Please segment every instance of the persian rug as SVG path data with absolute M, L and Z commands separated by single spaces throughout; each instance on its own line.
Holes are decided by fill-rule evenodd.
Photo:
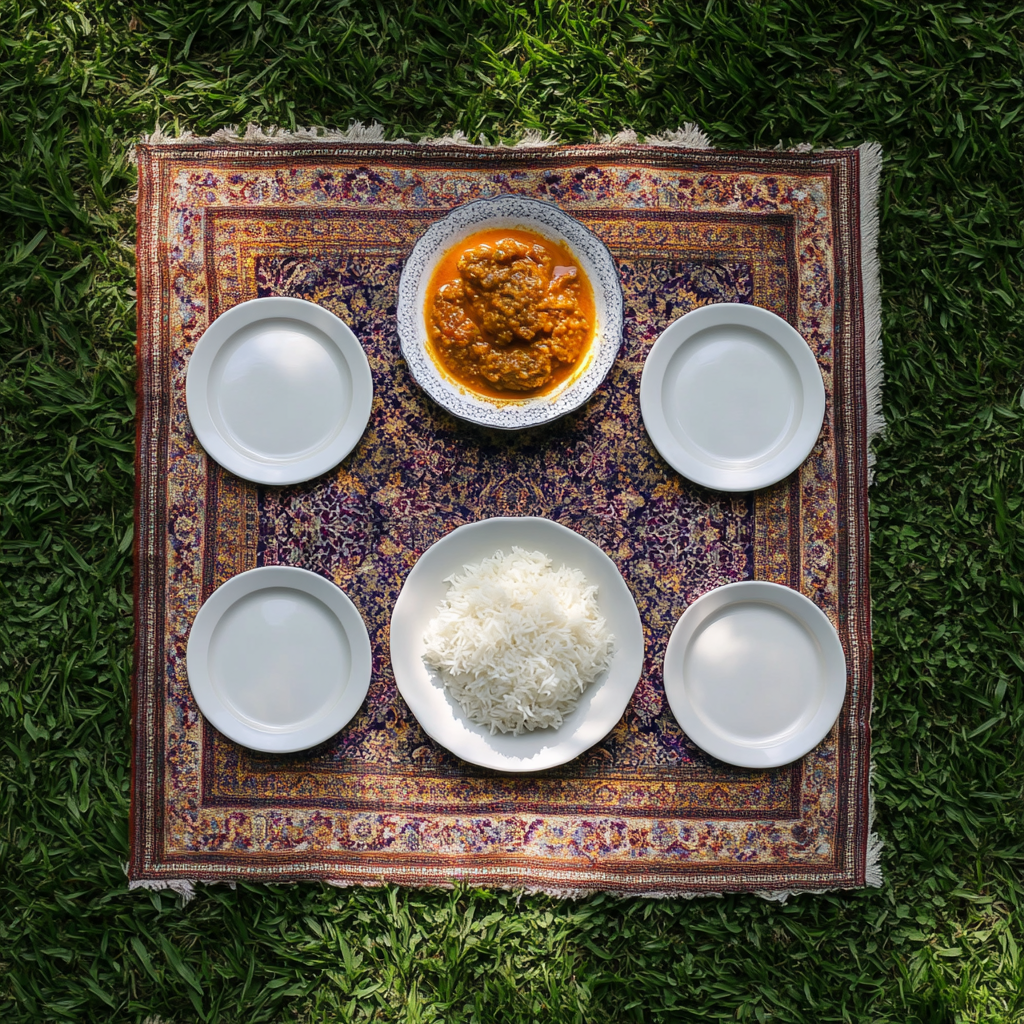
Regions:
M 880 884 L 870 805 L 871 652 L 867 506 L 870 434 L 877 429 L 880 376 L 875 211 L 880 155 L 877 147 L 820 152 L 734 151 L 631 143 L 507 148 L 330 140 L 310 136 L 241 138 L 223 134 L 212 139 L 151 140 L 138 148 L 138 400 L 131 884 L 189 891 L 196 881 L 321 879 L 337 884 L 445 885 L 457 881 L 563 894 L 691 895 L 738 891 L 778 894 Z M 461 524 L 496 515 L 548 516 L 589 538 L 613 559 L 634 595 L 646 633 L 645 669 L 626 713 L 608 739 L 564 767 L 528 777 L 500 775 L 465 764 L 427 738 L 396 691 L 388 654 L 390 614 L 405 577 L 425 549 Z M 625 338 L 611 374 L 582 409 L 546 427 L 507 434 L 454 420 L 423 394 L 401 358 L 394 321 L 402 262 L 423 230 L 462 202 L 512 192 L 556 203 L 603 239 L 619 266 L 625 294 Z M 336 470 L 307 484 L 276 489 L 242 482 L 208 459 L 192 435 L 186 410 L 185 373 L 192 346 L 220 312 L 257 296 L 295 296 L 324 305 L 352 327 L 368 354 L 375 389 L 371 419 L 361 442 Z M 638 391 L 645 356 L 664 327 L 697 305 L 754 302 L 785 318 L 801 332 L 819 361 L 828 397 L 818 446 L 790 479 L 757 493 L 728 495 L 690 485 L 661 460 L 642 427 Z M 257 754 L 220 736 L 197 712 L 184 670 L 187 635 L 200 604 L 227 578 L 251 567 L 297 565 L 334 580 L 355 603 L 370 630 L 374 662 L 368 698 L 350 725 L 320 748 L 289 756 Z M 825 611 L 839 632 L 848 662 L 848 695 L 837 724 L 819 747 L 799 762 L 769 772 L 736 769 L 705 756 L 681 731 L 665 700 L 661 671 L 666 644 L 679 615 L 701 594 L 724 583 L 765 579 L 798 589 Z

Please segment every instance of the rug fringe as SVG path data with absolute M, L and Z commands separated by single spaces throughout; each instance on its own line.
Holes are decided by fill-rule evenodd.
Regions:
M 695 124 L 688 122 L 677 129 L 646 137 L 643 144 L 648 146 L 671 147 L 706 150 L 714 148 L 707 134 Z
M 636 131 L 631 129 L 624 129 L 612 134 L 600 134 L 595 130 L 592 136 L 594 142 L 598 144 L 610 146 L 629 145 L 640 145 L 640 139 Z
M 876 767 L 872 761 L 869 771 L 868 796 L 868 840 L 865 869 L 865 885 L 869 887 L 881 888 L 884 883 L 881 861 L 881 855 L 884 845 L 884 841 L 875 829 L 876 821 L 875 816 L 876 812 L 874 796 L 874 779 Z
M 477 137 L 477 141 L 472 140 L 461 130 L 439 137 L 425 137 L 419 140 L 417 144 L 436 147 L 443 146 L 462 146 L 470 148 L 479 148 L 486 147 L 504 149 L 536 149 L 561 145 L 561 140 L 553 132 L 546 135 L 536 129 L 528 129 L 522 138 L 513 143 L 498 142 L 492 144 L 482 133 Z M 396 141 L 408 142 L 408 140 L 392 140 Z
M 130 880 L 128 884 L 129 891 L 139 889 L 151 891 L 170 890 L 180 897 L 182 907 L 186 906 L 196 895 L 196 888 L 197 884 L 212 885 L 225 885 L 233 891 L 237 889 L 237 882 L 230 880 L 208 879 L 197 880 L 183 879 L 162 879 L 150 880 Z
M 785 904 L 791 896 L 808 895 L 856 890 L 859 886 L 837 886 L 827 888 L 809 889 L 793 888 L 778 890 L 756 890 L 744 892 L 707 891 L 683 891 L 672 889 L 631 890 L 627 892 L 616 892 L 606 889 L 599 892 L 625 899 L 637 898 L 690 900 L 708 898 L 722 899 L 727 895 L 752 895 L 765 900 Z M 543 895 L 558 899 L 584 899 L 597 895 L 595 889 L 552 885 L 534 885 L 487 883 L 482 887 L 515 893 L 519 897 L 526 895 Z M 867 853 L 865 886 L 881 887 L 883 883 L 879 860 L 883 842 L 873 831 L 870 835 Z M 325 884 L 341 889 L 358 887 L 377 888 L 397 883 L 383 879 L 361 880 L 338 878 L 321 879 Z M 450 890 L 463 878 L 449 881 L 435 881 L 430 883 L 431 888 Z
M 318 127 L 299 127 L 288 129 L 272 126 L 265 128 L 250 122 L 243 131 L 236 125 L 226 126 L 208 136 L 200 136 L 187 129 L 176 132 L 156 125 L 153 132 L 141 137 L 140 144 L 152 146 L 169 145 L 206 145 L 216 143 L 267 145 L 288 143 L 333 142 L 390 145 L 460 146 L 473 148 L 536 149 L 558 146 L 562 143 L 556 134 L 528 128 L 517 141 L 492 143 L 482 133 L 474 141 L 462 129 L 437 137 L 424 137 L 414 143 L 403 137 L 389 139 L 385 137 L 385 127 L 376 121 L 368 124 L 354 120 L 346 129 Z M 594 142 L 609 146 L 628 146 L 641 145 L 696 149 L 713 149 L 707 134 L 694 123 L 686 123 L 679 128 L 641 138 L 633 129 L 625 129 L 614 134 L 595 135 Z
M 438 137 L 427 137 L 420 140 L 420 144 L 439 147 L 444 146 L 453 146 L 476 147 L 481 145 L 480 141 L 475 142 L 471 139 L 461 129 L 454 132 Z
M 523 895 L 544 895 L 558 899 L 584 899 L 597 895 L 595 889 L 555 885 L 528 885 L 512 882 L 507 884 L 487 883 L 485 888 L 515 893 L 518 901 Z M 599 890 L 604 893 L 623 898 L 693 899 L 698 898 L 723 898 L 724 892 L 703 891 L 685 892 L 676 890 L 653 889 L 616 893 L 610 890 Z M 377 888 L 398 883 L 381 878 L 370 879 L 326 878 L 322 882 L 335 888 L 344 889 L 357 887 L 366 888 Z M 453 876 L 452 880 L 431 882 L 429 887 L 444 890 L 451 890 L 466 879 Z
M 181 898 L 182 906 L 187 905 L 196 895 L 194 882 L 186 879 L 160 879 L 158 880 L 133 880 L 128 883 L 129 890 L 141 889 L 151 891 L 158 891 L 171 890 Z
M 234 891 L 237 887 L 235 882 L 212 879 L 193 880 L 183 879 L 129 881 L 129 890 L 141 889 L 151 891 L 170 890 L 180 897 L 183 908 L 196 896 L 196 885 L 226 885 Z M 543 895 L 558 899 L 584 900 L 597 894 L 594 889 L 549 885 L 504 885 L 491 883 L 486 888 L 510 891 L 522 895 Z M 730 893 L 711 891 L 690 891 L 653 889 L 649 890 L 631 890 L 627 893 L 609 893 L 623 898 L 678 899 L 723 898 Z M 873 830 L 869 835 L 865 879 L 865 886 L 879 888 L 884 885 L 879 855 L 885 843 Z M 834 887 L 822 889 L 755 890 L 748 893 L 764 900 L 785 904 L 790 897 L 801 895 L 818 895 L 828 892 L 846 891 L 856 887 Z M 357 880 L 338 878 L 323 878 L 321 882 L 334 888 L 345 889 L 358 887 L 372 889 L 384 887 L 392 883 L 384 879 Z M 454 889 L 454 880 L 449 882 L 432 882 L 430 888 Z
M 631 146 L 642 145 L 660 147 L 670 147 L 705 150 L 713 147 L 707 134 L 694 123 L 688 122 L 676 129 L 642 137 L 633 129 L 624 129 L 614 134 L 599 134 L 595 132 L 593 138 L 596 143 L 608 146 Z
M 864 301 L 868 466 L 869 485 L 873 481 L 875 457 L 871 442 L 884 435 L 885 425 L 882 400 L 884 370 L 881 330 L 880 264 L 878 253 L 879 213 L 879 199 L 883 152 L 880 144 L 872 142 L 859 146 L 860 170 L 861 273 Z
M 196 896 L 196 885 L 225 885 L 235 891 L 237 887 L 235 881 L 212 879 L 129 880 L 128 890 L 171 891 L 180 897 L 183 908 Z M 554 885 L 490 884 L 488 888 L 504 890 L 521 895 L 544 895 L 558 899 L 584 899 L 595 895 L 594 889 Z M 883 885 L 880 857 L 884 843 L 874 830 L 874 810 L 873 797 L 869 797 L 869 835 L 865 873 L 865 886 L 879 888 Z M 615 894 L 625 898 L 673 899 L 723 898 L 728 893 L 708 890 L 692 891 L 655 889 Z M 852 887 L 834 887 L 823 889 L 754 890 L 750 894 L 765 900 L 785 904 L 790 897 L 798 895 L 815 895 L 827 892 L 843 891 Z M 323 878 L 321 882 L 334 888 L 345 889 L 358 887 L 372 889 L 394 884 L 383 878 L 351 879 L 345 878 Z M 449 881 L 431 882 L 431 888 L 453 889 L 458 881 L 465 881 L 454 877 Z
M 408 139 L 400 138 L 386 140 L 384 127 L 376 121 L 366 126 L 362 122 L 352 121 L 347 129 L 331 129 L 324 127 L 297 127 L 293 129 L 283 129 L 277 126 L 265 128 L 250 122 L 243 131 L 236 125 L 228 125 L 207 136 L 200 136 L 187 129 L 177 133 L 164 130 L 158 123 L 152 133 L 141 137 L 140 143 L 146 145 L 206 145 L 212 143 L 243 143 L 264 145 L 309 142 L 384 143 L 398 144 L 409 143 Z

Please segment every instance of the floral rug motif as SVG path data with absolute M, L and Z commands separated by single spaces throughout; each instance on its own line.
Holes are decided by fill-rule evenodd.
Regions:
M 350 143 L 219 144 L 184 142 L 140 147 L 136 655 L 131 879 L 136 882 L 323 879 L 339 883 L 433 885 L 462 880 L 560 893 L 685 894 L 734 890 L 817 890 L 865 885 L 868 862 L 871 675 L 866 507 L 868 393 L 862 280 L 860 151 L 734 153 L 637 146 L 552 147 L 532 150 Z M 496 515 L 545 515 L 590 538 L 615 561 L 637 601 L 646 634 L 646 666 L 631 703 L 610 737 L 566 766 L 529 777 L 507 777 L 469 766 L 427 738 L 397 692 L 388 657 L 390 613 L 407 574 L 423 550 L 461 524 Z M 603 239 L 620 268 L 625 296 L 625 338 L 611 374 L 584 407 L 552 425 L 511 435 L 454 420 L 421 392 L 401 359 L 394 314 L 402 262 L 425 227 L 461 203 L 506 192 L 555 201 Z M 367 353 L 374 380 L 373 410 L 363 440 L 335 471 L 305 485 L 267 489 L 239 480 L 207 459 L 191 432 L 185 404 L 185 370 L 193 346 L 214 317 L 242 300 L 271 295 L 295 296 L 324 305 L 351 326 Z M 754 494 L 726 495 L 696 488 L 663 463 L 642 428 L 638 390 L 644 359 L 662 329 L 692 308 L 716 302 L 757 303 L 798 327 L 818 359 L 828 395 L 824 429 L 809 459 L 788 481 Z M 224 580 L 255 565 L 300 565 L 335 581 L 356 604 L 369 629 L 375 662 L 368 698 L 349 726 L 322 747 L 296 755 L 263 755 L 238 747 L 202 720 L 184 672 L 188 631 L 201 602 Z M 668 636 L 687 605 L 713 587 L 743 579 L 767 579 L 799 589 L 825 610 L 839 631 L 848 660 L 848 696 L 836 727 L 798 764 L 770 771 L 738 770 L 707 757 L 683 735 L 666 702 L 660 671 Z

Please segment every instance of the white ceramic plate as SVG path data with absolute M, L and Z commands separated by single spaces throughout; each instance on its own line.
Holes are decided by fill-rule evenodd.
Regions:
M 233 307 L 213 321 L 195 347 L 187 369 L 186 394 L 189 416 L 196 435 L 208 455 L 237 476 L 265 485 L 286 485 L 309 480 L 333 468 L 353 449 L 366 427 L 372 403 L 372 377 L 364 351 L 352 331 L 328 310 L 305 300 L 283 297 L 253 299 Z
M 217 729 L 232 740 L 254 750 L 282 753 L 307 749 L 331 738 L 351 720 L 367 694 L 371 672 L 371 647 L 365 624 L 351 601 L 335 584 L 312 572 L 295 567 L 272 566 L 253 569 L 234 576 L 217 589 L 201 607 L 193 623 L 186 650 L 189 683 L 200 710 Z
M 417 242 L 401 273 L 397 310 L 397 324 L 402 353 L 414 378 L 432 399 L 454 415 L 480 425 L 504 429 L 519 429 L 549 422 L 583 405 L 610 371 L 622 342 L 623 300 L 618 270 L 605 245 L 588 229 L 554 205 L 521 196 L 508 195 L 471 202 L 452 211 L 446 218 L 430 226 Z M 556 388 L 545 395 L 491 399 L 475 393 L 442 372 L 429 355 L 426 311 L 427 291 L 433 272 L 446 253 L 473 233 L 494 228 L 526 229 L 565 246 L 572 253 L 589 280 L 594 294 L 596 324 L 594 339 L 576 371 Z
M 825 407 L 824 384 L 815 358 L 803 337 L 783 319 L 760 307 L 732 302 L 699 307 L 674 322 L 660 335 L 645 361 L 641 384 L 641 407 L 645 428 L 662 457 L 679 473 L 702 486 L 725 491 L 752 491 L 784 479 L 803 462 L 812 449 L 821 430 Z
M 567 762 L 603 739 L 619 721 L 635 689 L 643 666 L 644 638 L 639 614 L 628 587 L 612 561 L 598 547 L 575 532 L 550 520 L 532 517 L 498 517 L 462 526 L 431 546 L 420 558 L 407 578 L 392 614 L 390 637 L 392 665 L 399 690 L 424 730 L 437 742 L 464 760 L 494 770 L 514 772 L 540 771 Z M 612 666 L 584 691 L 575 710 L 555 729 L 540 729 L 517 736 L 489 733 L 487 728 L 471 723 L 455 700 L 448 695 L 437 672 L 423 661 L 424 632 L 448 592 L 447 577 L 501 549 L 508 553 L 513 546 L 550 555 L 554 569 L 564 565 L 581 570 L 591 584 L 598 585 L 597 602 L 615 638 Z
M 827 616 L 811 601 L 793 589 L 764 581 L 731 583 L 706 593 L 687 608 L 675 626 L 664 659 L 664 684 L 669 703 L 684 732 L 703 750 L 722 761 L 749 768 L 769 768 L 791 763 L 809 752 L 828 734 L 842 707 L 846 690 L 846 662 L 839 637 Z

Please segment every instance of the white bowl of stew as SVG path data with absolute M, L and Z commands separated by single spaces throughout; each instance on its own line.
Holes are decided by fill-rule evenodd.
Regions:
M 483 426 L 513 431 L 550 422 L 584 405 L 608 374 L 621 347 L 623 319 L 622 289 L 617 268 L 605 245 L 587 227 L 552 204 L 513 194 L 467 203 L 432 225 L 419 239 L 404 266 L 399 285 L 397 324 L 402 353 L 415 380 L 431 398 L 453 415 Z

